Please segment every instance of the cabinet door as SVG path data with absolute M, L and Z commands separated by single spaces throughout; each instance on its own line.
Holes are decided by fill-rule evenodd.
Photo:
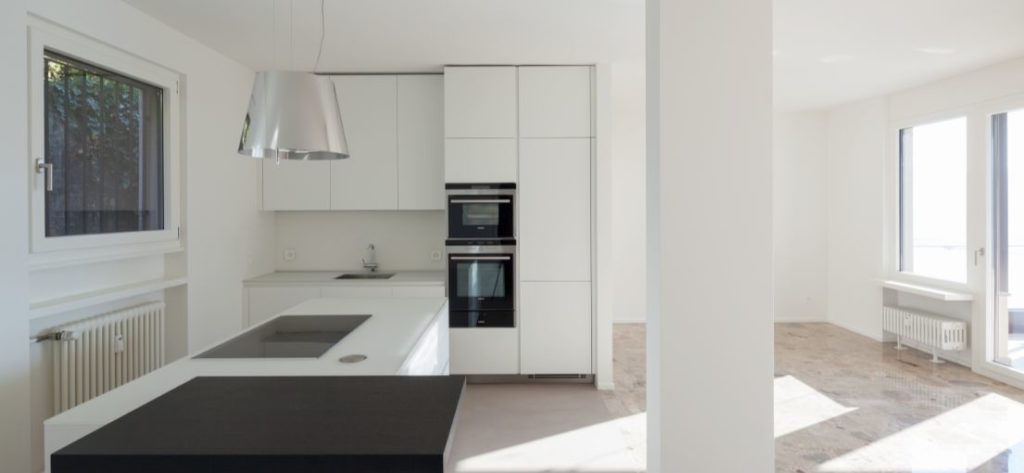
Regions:
M 447 139 L 445 153 L 445 182 L 452 183 L 503 183 L 516 182 L 517 176 L 516 139 Z
M 342 298 L 389 298 L 394 296 L 393 288 L 389 286 L 333 286 L 331 287 L 324 287 L 321 292 L 323 297 Z
M 449 330 L 450 344 L 450 374 L 473 375 L 510 375 L 519 374 L 519 338 L 518 330 L 514 328 L 454 328 Z
M 591 281 L 591 139 L 520 139 L 518 199 L 519 212 L 520 281 Z
M 267 320 L 288 309 L 308 300 L 320 297 L 320 289 L 315 287 L 252 287 L 247 289 L 249 301 L 248 325 L 252 326 Z
M 422 298 L 445 297 L 445 290 L 444 286 L 396 286 L 394 289 L 394 297 L 401 298 Z
M 412 75 L 397 77 L 398 109 L 397 123 L 398 189 L 398 209 L 403 210 L 444 210 L 444 181 L 443 80 L 441 75 L 430 75 L 418 76 Z
M 591 66 L 524 66 L 519 68 L 519 136 L 523 138 L 540 137 L 592 137 L 591 104 Z
M 520 286 L 521 294 L 520 298 L 521 364 L 523 374 L 589 374 L 593 372 L 591 363 L 592 347 L 591 290 L 589 282 L 523 282 Z
M 445 67 L 444 86 L 445 136 L 461 138 L 516 138 L 516 109 L 517 103 L 516 68 L 511 66 L 498 66 L 494 67 Z
M 397 154 L 396 125 L 397 82 L 395 76 L 335 76 L 334 80 L 350 153 L 349 159 L 332 161 L 330 173 L 331 187 L 331 210 L 394 210 L 398 208 L 397 195 Z
M 329 162 L 318 161 L 283 161 L 279 163 L 273 159 L 264 159 L 262 164 L 263 178 L 263 210 L 327 210 L 330 206 L 331 179 Z

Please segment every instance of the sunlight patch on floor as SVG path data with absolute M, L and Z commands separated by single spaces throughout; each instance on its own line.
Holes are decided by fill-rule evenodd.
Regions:
M 462 473 L 570 472 L 591 473 L 629 473 L 646 471 L 646 412 L 585 427 L 475 456 L 458 461 L 452 471 Z
M 976 468 L 1005 451 L 1010 449 L 1024 441 L 1024 404 L 996 394 L 988 394 L 906 429 L 822 464 L 818 471 L 829 472 L 878 472 L 901 471 L 967 472 Z
M 787 375 L 774 379 L 774 434 L 776 438 L 801 430 L 832 418 L 837 417 L 857 409 L 843 406 L 792 376 Z

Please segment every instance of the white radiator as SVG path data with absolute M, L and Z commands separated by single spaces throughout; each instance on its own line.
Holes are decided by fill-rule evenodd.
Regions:
M 897 336 L 897 349 L 903 349 L 902 342 L 908 340 L 919 343 L 932 349 L 932 362 L 940 362 L 937 350 L 962 350 L 967 347 L 968 331 L 967 323 L 963 321 L 928 313 L 887 306 L 883 306 L 882 311 L 884 330 Z
M 164 302 L 155 302 L 136 306 L 54 328 L 56 334 L 51 342 L 54 365 L 54 414 L 62 412 L 130 381 L 163 365 L 164 361 Z

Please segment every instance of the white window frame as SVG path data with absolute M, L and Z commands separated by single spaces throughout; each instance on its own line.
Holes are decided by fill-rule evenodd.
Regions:
M 31 17 L 28 30 L 29 38 L 29 109 L 30 139 L 29 170 L 31 174 L 30 201 L 31 262 L 33 266 L 58 264 L 83 260 L 115 259 L 129 255 L 168 253 L 181 250 L 180 230 L 180 99 L 178 87 L 181 78 L 180 74 L 80 34 Z M 45 156 L 45 114 L 43 70 L 44 66 L 44 50 L 50 50 L 163 88 L 163 125 L 164 229 L 159 230 L 53 237 L 47 237 L 45 231 L 45 187 L 44 176 L 36 172 L 35 160 Z
M 964 117 L 966 124 L 966 158 L 967 173 L 965 185 L 967 186 L 967 209 L 971 208 L 971 164 L 975 137 L 973 131 L 975 116 L 969 108 L 956 108 L 909 119 L 890 122 L 887 148 L 889 152 L 885 206 L 886 219 L 888 223 L 885 227 L 885 256 L 884 267 L 889 279 L 908 283 L 949 290 L 962 291 L 971 290 L 971 234 L 969 213 L 963 217 L 967 220 L 967 256 L 963 262 L 967 276 L 967 281 L 963 282 L 937 278 L 902 270 L 900 257 L 902 244 L 901 199 L 902 174 L 901 165 L 901 130 Z

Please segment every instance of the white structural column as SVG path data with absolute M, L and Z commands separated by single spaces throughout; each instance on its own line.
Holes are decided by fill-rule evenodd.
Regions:
M 647 20 L 649 313 L 648 368 L 649 471 L 656 473 L 693 472 L 751 473 L 774 471 L 772 410 L 773 362 L 772 285 L 772 54 L 772 0 L 647 0 Z

